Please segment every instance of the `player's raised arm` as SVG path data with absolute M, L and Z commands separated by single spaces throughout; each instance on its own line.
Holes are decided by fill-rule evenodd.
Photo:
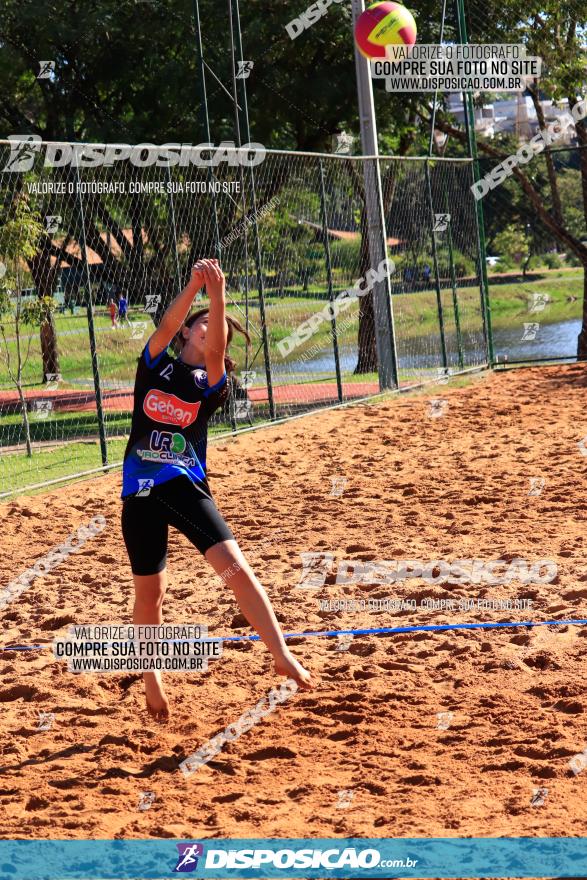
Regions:
M 225 278 L 217 260 L 202 260 L 204 280 L 208 296 L 210 301 L 206 339 L 206 368 L 209 386 L 215 385 L 222 377 L 225 371 L 225 365 L 224 361 L 228 334 L 225 311 Z
M 203 261 L 199 261 L 194 264 L 188 284 L 173 300 L 164 313 L 158 326 L 148 341 L 148 348 L 149 356 L 153 360 L 165 349 L 182 326 L 197 293 L 203 285 L 204 281 L 203 268 Z

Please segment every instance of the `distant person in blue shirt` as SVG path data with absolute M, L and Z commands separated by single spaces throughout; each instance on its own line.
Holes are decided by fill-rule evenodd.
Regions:
M 431 268 L 427 263 L 424 267 L 423 271 L 423 275 L 425 283 L 427 288 L 430 286 L 431 272 Z
M 127 312 L 128 308 L 128 304 L 126 299 L 121 292 L 118 299 L 118 314 L 121 325 L 125 319 L 127 323 L 130 323 Z

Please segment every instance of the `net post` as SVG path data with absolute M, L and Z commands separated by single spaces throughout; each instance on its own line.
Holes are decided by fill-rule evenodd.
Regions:
M 448 218 L 447 236 L 449 260 L 449 267 L 451 279 L 452 295 L 456 334 L 459 370 L 464 369 L 464 363 L 462 343 L 462 336 L 460 324 L 460 314 L 457 289 L 453 250 L 452 229 L 452 218 L 449 211 L 448 195 L 445 182 L 444 192 L 445 198 L 445 212 Z
M 249 168 L 251 191 L 252 220 L 254 244 L 254 256 L 257 280 L 265 370 L 270 420 L 275 421 L 276 413 L 273 391 L 272 370 L 269 341 L 267 326 L 261 250 L 257 218 L 257 206 L 254 170 L 252 164 Z M 234 19 L 233 17 L 232 0 L 228 0 L 232 47 L 233 99 L 235 106 L 235 117 L 238 146 L 241 147 L 241 138 L 240 125 L 242 120 L 246 142 L 250 144 L 250 131 L 246 87 L 245 80 L 241 78 L 242 114 L 242 119 L 239 115 L 239 107 L 237 97 L 236 80 L 234 72 L 235 51 L 238 50 L 242 61 L 242 38 L 238 0 L 234 1 Z M 248 280 L 246 305 L 248 321 Z M 243 185 L 243 208 L 245 207 Z M 245 275 L 249 269 L 245 264 Z
M 362 149 L 364 156 L 372 156 L 376 158 L 362 160 L 365 184 L 365 202 L 371 269 L 377 269 L 387 257 L 387 239 L 383 201 L 372 84 L 368 60 L 360 54 L 355 42 L 354 49 Z M 384 279 L 374 284 L 372 293 L 380 391 L 398 387 L 398 372 L 389 271 L 386 270 Z M 352 0 L 352 28 L 364 10 L 364 0 Z
M 211 143 L 205 72 L 205 65 L 203 53 L 203 46 L 201 32 L 201 25 L 199 5 L 199 0 L 193 0 L 193 12 L 196 29 L 196 57 L 199 70 L 198 89 L 200 96 L 200 109 L 201 121 L 206 143 Z M 214 232 L 216 257 L 220 263 L 222 259 L 218 216 L 218 211 L 216 194 L 212 185 L 211 190 L 214 212 Z M 214 177 L 211 166 L 208 166 L 208 180 L 211 185 Z
M 436 241 L 436 237 L 434 229 L 435 223 L 434 207 L 433 205 L 429 159 L 425 160 L 425 174 L 431 226 L 431 238 L 434 269 L 436 294 L 442 361 L 445 374 L 448 368 L 443 308 L 440 286 L 440 279 Z
M 332 269 L 330 249 L 328 235 L 328 220 L 326 202 L 325 177 L 323 163 L 322 159 L 319 159 L 321 215 L 328 288 L 328 298 L 331 305 L 334 303 L 334 296 L 332 278 Z M 335 310 L 331 308 L 331 332 L 335 365 L 338 401 L 342 402 L 343 396 L 336 318 Z
M 87 255 L 87 249 L 85 229 L 85 216 L 81 191 L 79 168 L 75 161 L 75 174 L 78 194 L 78 213 L 80 224 L 80 245 L 82 261 L 86 278 L 87 292 L 86 302 L 91 360 L 97 412 L 99 438 L 102 462 L 103 467 L 108 464 L 108 458 L 100 375 L 97 355 L 91 284 L 91 279 Z
M 490 309 L 486 256 L 486 248 L 483 211 L 480 199 L 475 199 L 475 208 L 478 258 L 479 264 L 481 311 L 488 363 L 492 367 L 496 364 L 494 348 Z M 464 118 L 469 156 L 472 160 L 472 177 L 473 183 L 477 183 L 480 179 L 472 97 L 471 92 L 463 92 Z M 461 45 L 468 43 L 468 39 L 465 15 L 464 0 L 456 0 L 456 4 L 458 28 L 458 38 Z

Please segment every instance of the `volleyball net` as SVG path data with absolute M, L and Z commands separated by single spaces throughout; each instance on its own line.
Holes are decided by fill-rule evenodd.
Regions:
M 0 141 L 0 286 L 0 496 L 119 465 L 130 429 L 135 361 L 165 309 L 187 282 L 193 262 L 203 256 L 218 256 L 227 279 L 227 308 L 250 332 L 249 348 L 237 333 L 230 350 L 239 367 L 233 377 L 229 402 L 214 418 L 213 431 L 232 431 L 377 394 L 382 387 L 401 388 L 424 382 L 443 382 L 447 376 L 488 364 L 471 160 L 465 159 L 364 158 L 347 155 L 265 151 L 227 150 L 221 162 L 213 151 L 198 153 L 208 163 L 157 167 L 148 151 L 134 150 L 133 159 L 86 167 L 71 162 L 72 145 L 32 144 L 34 148 Z M 384 265 L 372 265 L 373 242 L 365 203 L 366 167 L 380 177 Z M 378 332 L 388 333 L 393 382 L 382 383 Z M 381 318 L 373 303 L 379 289 L 390 308 Z M 86 155 L 101 155 L 117 146 L 85 145 Z M 118 308 L 121 296 L 129 304 L 126 315 Z M 208 302 L 204 290 L 193 306 Z

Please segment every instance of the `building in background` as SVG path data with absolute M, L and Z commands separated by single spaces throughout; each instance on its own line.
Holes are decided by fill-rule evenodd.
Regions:
M 503 133 L 516 135 L 520 142 L 527 142 L 538 132 L 539 126 L 533 102 L 529 94 L 520 92 L 510 98 L 501 98 L 474 108 L 475 124 L 475 131 L 482 136 L 491 138 Z M 560 145 L 577 146 L 576 132 L 567 100 L 564 99 L 555 103 L 549 99 L 541 102 L 547 126 L 558 121 L 563 129 L 556 141 Z M 447 97 L 447 108 L 459 123 L 464 124 L 464 113 L 461 93 L 450 93 Z

